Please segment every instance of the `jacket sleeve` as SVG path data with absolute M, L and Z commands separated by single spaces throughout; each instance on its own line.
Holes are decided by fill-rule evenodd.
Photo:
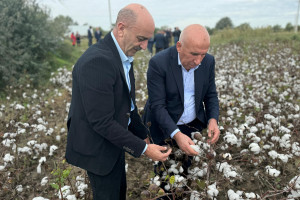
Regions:
M 165 83 L 166 79 L 166 74 L 167 72 L 159 65 L 162 64 L 155 61 L 155 60 L 151 59 L 149 62 L 149 66 L 147 74 L 147 81 L 148 93 L 152 118 L 159 124 L 159 126 L 162 130 L 165 138 L 170 136 L 173 131 L 177 129 L 177 125 L 176 124 L 170 116 L 167 110 L 167 104 L 166 106 L 167 100 L 166 87 Z
M 128 152 L 136 157 L 140 156 L 144 148 L 146 143 L 138 137 L 134 135 L 114 119 L 115 112 L 119 112 L 115 110 L 114 99 L 114 86 L 117 75 L 119 73 L 110 60 L 111 55 L 106 57 L 92 56 L 84 63 L 80 67 L 76 75 L 79 82 L 79 88 L 81 95 L 84 111 L 90 124 L 94 131 L 118 147 Z
M 212 56 L 212 61 L 209 66 L 209 81 L 208 88 L 203 100 L 205 106 L 205 110 L 207 118 L 207 120 L 211 119 L 212 118 L 216 119 L 218 122 L 219 112 L 219 108 L 218 95 L 216 90 L 215 79 L 215 61 L 213 57 Z

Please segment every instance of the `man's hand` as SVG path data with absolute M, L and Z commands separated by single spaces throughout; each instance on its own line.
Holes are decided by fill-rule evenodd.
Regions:
M 199 154 L 191 147 L 189 146 L 191 145 L 195 145 L 193 141 L 186 135 L 179 131 L 179 132 L 176 133 L 173 138 L 174 140 L 175 138 L 176 142 L 181 150 L 185 152 L 186 154 L 190 156 L 195 156 Z
M 166 151 L 167 149 L 167 147 L 163 147 L 155 144 L 148 144 L 148 146 L 144 154 L 148 157 L 154 161 L 165 161 L 168 157 L 172 150 L 171 147 L 166 153 L 162 153 L 162 151 Z
M 207 142 L 210 144 L 213 144 L 217 142 L 219 138 L 220 132 L 219 128 L 218 127 L 216 119 L 212 119 L 214 118 L 210 119 L 208 127 L 208 136 L 209 138 Z

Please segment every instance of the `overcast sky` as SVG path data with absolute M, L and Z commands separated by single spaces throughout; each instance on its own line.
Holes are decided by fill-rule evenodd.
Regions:
M 139 3 L 145 6 L 153 16 L 156 27 L 167 26 L 173 29 L 176 26 L 183 28 L 192 23 L 196 23 L 213 28 L 220 19 L 224 17 L 229 17 L 235 26 L 245 23 L 249 23 L 253 27 L 262 27 L 279 24 L 283 27 L 289 22 L 294 25 L 296 21 L 296 16 L 299 0 L 138 0 L 134 1 L 124 0 L 110 0 L 111 10 L 111 15 L 112 23 L 115 23 L 117 15 L 119 10 L 130 3 Z M 80 25 L 87 24 L 95 27 L 99 26 L 105 30 L 109 30 L 110 26 L 109 9 L 109 0 L 36 0 L 42 7 L 46 6 L 50 11 L 52 18 L 60 15 L 69 16 Z M 297 23 L 300 23 L 300 18 Z

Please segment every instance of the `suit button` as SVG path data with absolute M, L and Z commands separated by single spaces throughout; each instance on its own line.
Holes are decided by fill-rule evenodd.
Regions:
M 126 116 L 130 117 L 130 113 L 126 113 Z

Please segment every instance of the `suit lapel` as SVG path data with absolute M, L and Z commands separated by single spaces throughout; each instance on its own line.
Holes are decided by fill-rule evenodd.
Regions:
M 202 75 L 206 74 L 204 72 L 204 66 L 203 64 L 199 66 L 198 69 L 195 70 L 194 75 L 195 91 L 195 101 L 196 113 L 199 109 L 199 107 L 201 102 L 200 102 L 203 86 L 203 82 L 205 77 Z
M 115 66 L 116 65 L 117 67 L 120 71 L 122 80 L 127 87 L 126 88 L 129 95 L 130 95 L 129 89 L 128 88 L 127 83 L 123 66 L 119 53 L 111 35 L 110 31 L 105 37 L 104 40 L 106 44 L 112 51 L 114 59 L 112 59 Z M 131 77 L 130 80 L 131 82 Z
M 135 104 L 135 83 L 134 74 L 133 63 L 132 61 L 131 66 L 129 73 L 130 80 L 131 90 L 130 92 L 131 98 L 134 102 Z
M 181 65 L 178 65 L 178 53 L 175 47 L 173 47 L 171 54 L 171 69 L 173 73 L 179 92 L 182 103 L 184 104 L 184 94 L 183 81 L 182 70 Z

